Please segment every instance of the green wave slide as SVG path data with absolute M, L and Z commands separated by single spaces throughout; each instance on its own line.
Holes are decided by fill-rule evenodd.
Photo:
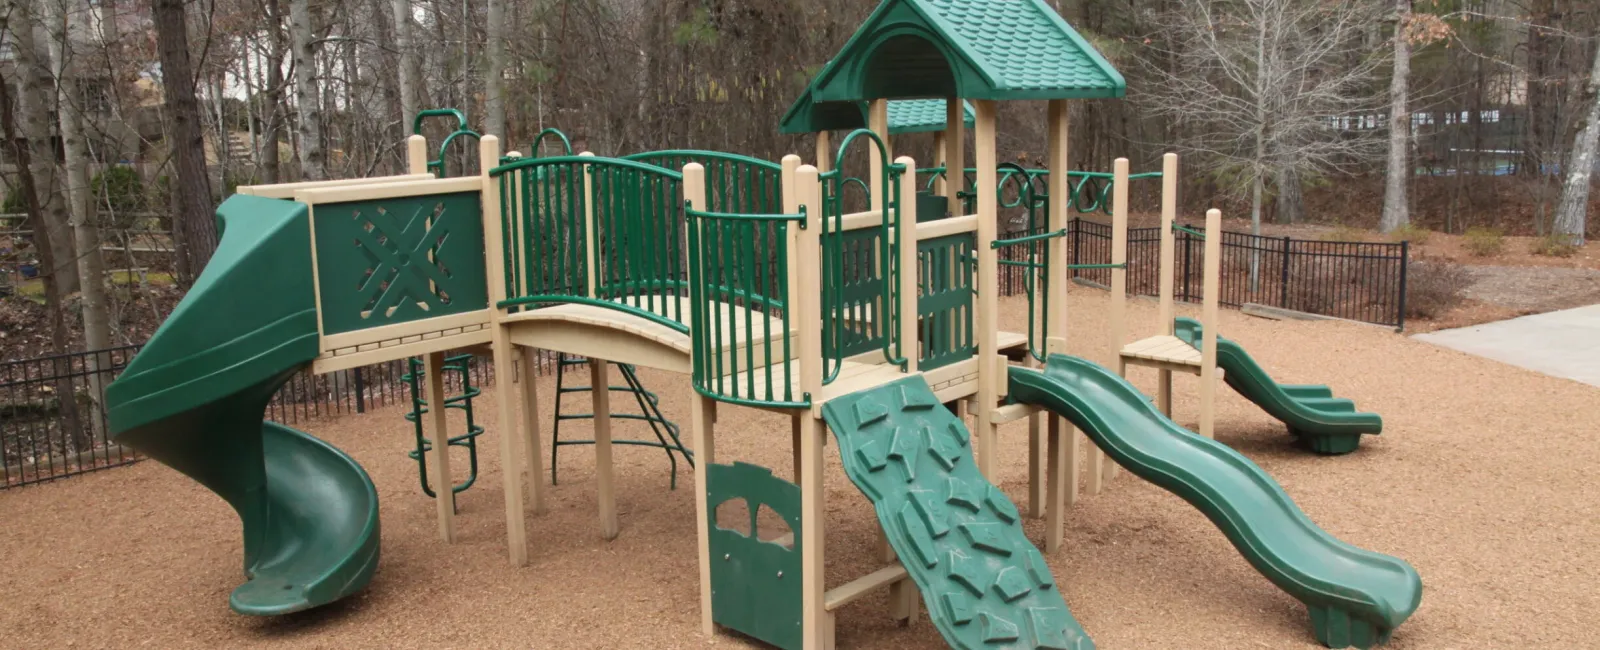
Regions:
M 376 489 L 364 470 L 349 456 L 304 432 L 265 421 L 265 408 L 277 389 L 318 355 L 318 329 L 310 258 L 310 228 L 305 204 L 240 195 L 231 197 L 217 209 L 223 235 L 217 251 L 192 288 L 117 381 L 107 388 L 109 422 L 116 440 L 189 476 L 228 501 L 243 522 L 245 575 L 250 579 L 231 593 L 230 606 L 243 615 L 279 615 L 308 609 L 336 601 L 367 586 L 379 560 L 379 525 Z
M 1297 507 L 1275 481 L 1251 461 L 1225 445 L 1186 430 L 1165 417 L 1142 393 L 1112 371 L 1076 356 L 1051 355 L 1043 371 L 1010 367 L 1009 397 L 1016 402 L 1038 405 L 1070 420 L 1112 458 L 1138 476 L 1176 494 L 1202 511 L 1225 535 L 1250 564 L 1281 589 L 1307 604 L 1316 638 L 1326 646 L 1367 648 L 1383 643 L 1420 605 L 1422 584 L 1416 571 L 1403 560 L 1350 546 L 1319 528 Z
M 1379 414 L 1356 411 L 1353 400 L 1333 397 L 1330 387 L 1320 385 L 1286 385 L 1275 382 L 1267 373 L 1239 344 L 1218 335 L 1217 365 L 1224 370 L 1224 381 L 1237 392 L 1286 425 L 1290 434 L 1316 453 L 1334 456 L 1353 452 L 1359 447 L 1361 435 L 1382 433 L 1383 423 Z M 1195 319 L 1180 317 L 1175 320 L 1175 335 L 1198 350 L 1203 349 L 1202 324 Z

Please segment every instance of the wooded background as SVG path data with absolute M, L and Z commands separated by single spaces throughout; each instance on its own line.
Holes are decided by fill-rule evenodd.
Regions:
M 172 245 L 177 293 L 202 269 L 217 239 L 211 209 L 237 185 L 400 172 L 412 117 L 420 108 L 460 107 L 478 131 L 501 135 L 509 149 L 522 149 L 544 127 L 562 128 L 579 148 L 605 155 L 671 148 L 715 149 L 770 159 L 813 152 L 810 138 L 777 134 L 778 118 L 879 2 L 873 0 L 297 0 L 5 0 L 0 70 L 6 213 L 19 213 L 6 264 L 37 262 L 55 351 L 73 348 L 79 320 L 85 348 L 106 348 L 133 310 L 95 278 L 107 274 L 101 243 L 120 241 L 132 261 L 127 232 L 154 232 Z M 1127 76 L 1126 99 L 1075 103 L 1071 134 L 1073 169 L 1104 171 L 1121 155 L 1147 171 L 1166 150 L 1185 154 L 1181 194 L 1186 211 L 1215 206 L 1260 221 L 1304 221 L 1391 230 L 1421 227 L 1458 233 L 1475 226 L 1584 242 L 1600 121 L 1600 7 L 1592 0 L 1046 0 Z M 1002 105 L 999 149 L 1003 160 L 1042 167 L 1045 127 L 1042 102 Z M 932 164 L 931 135 L 902 137 L 897 150 Z M 430 126 L 435 144 L 447 128 Z

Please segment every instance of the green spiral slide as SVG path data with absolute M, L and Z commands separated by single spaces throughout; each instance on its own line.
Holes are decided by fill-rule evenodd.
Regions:
M 233 591 L 229 603 L 237 613 L 275 616 L 320 606 L 360 591 L 370 581 L 380 555 L 377 492 L 364 470 L 349 456 L 308 434 L 264 420 L 266 406 L 279 387 L 318 355 L 318 329 L 310 256 L 310 228 L 305 204 L 240 195 L 229 198 L 217 209 L 223 236 L 217 251 L 193 287 L 116 382 L 107 387 L 109 422 L 116 440 L 189 476 L 228 501 L 243 522 L 245 575 L 250 579 Z
M 1224 381 L 1237 392 L 1286 425 L 1291 435 L 1318 454 L 1335 455 L 1353 452 L 1359 447 L 1361 436 L 1380 434 L 1384 425 L 1378 414 L 1356 411 L 1354 401 L 1333 397 L 1331 389 L 1321 385 L 1286 385 L 1275 382 L 1266 372 L 1240 345 L 1219 335 L 1217 339 L 1217 365 L 1224 370 Z M 1203 325 L 1195 319 L 1179 317 L 1175 321 L 1175 335 L 1198 350 L 1202 348 Z
M 1202 511 L 1228 538 L 1239 552 L 1270 581 L 1307 605 L 1317 639 L 1329 647 L 1370 647 L 1383 643 L 1420 605 L 1421 581 L 1415 570 L 1403 560 L 1350 546 L 1319 528 L 1297 507 L 1275 481 L 1251 461 L 1225 445 L 1190 432 L 1167 419 L 1142 393 L 1110 370 L 1078 357 L 1051 355 L 1043 371 L 1010 367 L 1010 397 L 1016 402 L 1039 405 L 1073 422 L 1112 458 L 1138 476 L 1176 494 Z

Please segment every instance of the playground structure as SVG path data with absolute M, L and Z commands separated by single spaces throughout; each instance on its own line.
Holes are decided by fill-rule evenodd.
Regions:
M 1345 545 L 1317 528 L 1257 466 L 1227 447 L 1178 427 L 1114 372 L 1066 353 L 1066 219 L 1075 194 L 1067 172 L 1068 101 L 1122 95 L 1123 78 L 1042 1 L 886 0 L 814 81 L 784 126 L 819 133 L 817 166 L 788 155 L 779 164 L 715 151 L 666 151 L 623 156 L 502 154 L 497 136 L 478 136 L 478 175 L 437 179 L 420 136 L 407 141 L 411 175 L 243 188 L 220 207 L 223 243 L 193 289 L 109 392 L 112 428 L 124 442 L 194 478 L 230 502 L 244 522 L 246 581 L 230 598 L 235 611 L 283 614 L 332 602 L 364 588 L 377 564 L 378 510 L 372 482 L 349 456 L 301 432 L 258 420 L 277 386 L 304 367 L 322 373 L 421 356 L 434 444 L 420 444 L 429 485 L 452 486 L 442 382 L 448 351 L 489 349 L 497 371 L 497 425 L 510 561 L 528 563 L 525 515 L 543 510 L 542 444 L 534 368 L 539 350 L 587 358 L 592 386 L 609 388 L 613 363 L 679 373 L 689 377 L 702 630 L 711 635 L 718 624 L 786 648 L 832 648 L 833 612 L 880 587 L 890 589 L 891 617 L 910 621 L 922 604 L 952 647 L 1094 647 L 1072 616 L 1043 557 L 1062 547 L 1065 509 L 1078 495 L 1080 452 L 1067 420 L 1091 438 L 1089 493 L 1112 474 L 1101 454 L 1197 505 L 1264 576 L 1307 604 L 1318 640 L 1334 647 L 1380 644 L 1420 603 L 1420 579 L 1405 562 Z M 885 540 L 883 568 L 829 589 L 825 581 L 824 446 L 832 430 L 847 474 L 876 509 Z M 1001 176 L 995 149 L 998 100 L 1048 100 L 1049 174 L 1021 175 L 1025 206 L 1042 208 L 1042 233 L 998 240 Z M 975 174 L 945 173 L 932 187 L 944 205 L 919 197 L 916 161 L 892 155 L 892 102 L 944 97 L 943 169 L 965 170 L 965 97 L 973 106 Z M 715 458 L 716 414 L 723 404 L 788 413 L 798 480 Z M 999 424 L 1043 417 L 1041 444 L 1030 444 L 1029 514 L 1047 518 L 1043 552 L 1023 535 L 1020 509 L 990 480 Z M 611 389 L 591 392 L 600 532 L 607 540 L 620 534 L 612 476 Z M 1001 333 L 997 319 L 998 249 L 1025 246 L 1030 315 L 1027 333 Z M 1110 184 L 1113 227 L 1111 350 L 1121 350 L 1129 169 L 1119 158 Z M 1220 342 L 1214 324 L 1198 332 L 1203 422 L 1211 421 Z M 1216 323 L 1218 238 L 1207 237 L 1204 320 Z M 744 499 L 752 516 L 749 536 L 718 525 L 717 504 Z M 770 506 L 794 533 L 787 539 L 761 539 L 753 513 Z M 449 499 L 436 499 L 441 540 L 453 541 L 455 515 Z M 1164 165 L 1163 222 L 1172 223 L 1175 159 Z M 864 178 L 841 169 L 853 145 L 869 151 Z M 834 151 L 826 132 L 865 119 Z M 862 188 L 866 210 L 846 213 L 847 193 Z M 943 403 L 972 414 L 972 430 Z

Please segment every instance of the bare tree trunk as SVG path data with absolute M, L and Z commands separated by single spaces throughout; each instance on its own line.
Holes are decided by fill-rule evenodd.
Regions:
M 1596 162 L 1596 151 L 1600 144 L 1600 42 L 1596 42 L 1591 74 L 1578 106 L 1589 105 L 1586 117 L 1581 123 L 1581 129 L 1575 138 L 1566 170 L 1566 178 L 1555 216 L 1553 231 L 1558 234 L 1570 236 L 1578 246 L 1586 242 L 1586 214 L 1592 175 Z
M 504 33 L 505 0 L 488 0 L 486 29 L 485 76 L 485 104 L 488 117 L 484 133 L 494 134 L 502 138 L 508 138 L 503 92 L 503 75 L 505 66 Z
M 1303 218 L 1304 206 L 1304 199 L 1299 172 L 1294 166 L 1285 166 L 1279 170 L 1275 183 L 1277 188 L 1276 199 L 1276 221 L 1281 224 L 1290 224 L 1298 222 Z
M 416 77 L 418 70 L 415 52 L 412 45 L 413 19 L 410 0 L 392 0 L 392 7 L 395 25 L 395 46 L 399 53 L 398 76 L 400 103 L 402 114 L 402 137 L 411 134 L 412 122 L 419 110 Z
M 1410 121 L 1407 96 L 1410 67 L 1410 45 L 1405 34 L 1411 11 L 1411 0 L 1395 0 L 1394 65 L 1390 91 L 1389 144 L 1386 171 L 1385 194 L 1380 227 L 1383 232 L 1389 232 L 1409 224 L 1407 187 L 1411 172 L 1408 164 Z
M 268 32 L 270 44 L 270 61 L 264 66 L 265 84 L 263 95 L 264 108 L 261 112 L 264 121 L 263 138 L 265 145 L 262 152 L 262 172 L 263 182 L 269 184 L 279 183 L 282 179 L 280 144 L 286 120 L 283 108 L 283 76 L 281 67 L 285 57 L 280 0 L 267 0 L 264 4 L 266 23 L 265 28 Z
M 295 88 L 299 142 L 299 157 L 302 178 L 309 180 L 322 180 L 326 178 L 325 159 L 322 141 L 322 108 L 315 80 L 316 73 L 315 48 L 309 0 L 290 0 L 290 34 L 294 63 Z
M 64 148 L 68 199 L 75 238 L 82 299 L 82 319 L 86 352 L 95 353 L 110 347 L 110 325 L 104 286 L 105 268 L 90 184 L 82 98 L 73 96 L 72 89 L 78 88 L 77 77 L 71 64 L 71 43 L 74 37 L 69 20 L 71 13 L 79 9 L 74 0 L 63 0 L 63 4 L 50 3 L 50 52 L 57 83 L 59 126 Z M 97 355 L 92 353 L 86 360 L 84 371 L 87 379 L 93 437 L 87 443 L 106 439 L 102 383 Z
M 176 212 L 173 226 L 179 284 L 187 289 L 201 272 L 215 250 L 218 237 L 214 215 L 210 182 L 205 163 L 202 120 L 195 92 L 195 79 L 191 68 L 184 0 L 152 0 L 152 15 L 155 25 L 162 74 L 166 116 L 169 121 L 178 179 L 173 193 Z
M 54 274 L 63 295 L 69 295 L 80 290 L 69 214 L 63 198 L 62 185 L 56 166 L 57 157 L 53 139 L 52 115 L 56 110 L 47 53 L 38 42 L 39 17 L 33 11 L 32 0 L 19 0 L 11 3 L 15 15 L 10 22 L 20 74 L 20 102 L 23 136 L 27 139 L 33 165 L 32 171 L 44 210 L 44 218 L 39 227 L 33 228 L 33 245 L 39 252 L 41 272 Z M 55 264 L 45 264 L 43 250 L 48 247 Z

